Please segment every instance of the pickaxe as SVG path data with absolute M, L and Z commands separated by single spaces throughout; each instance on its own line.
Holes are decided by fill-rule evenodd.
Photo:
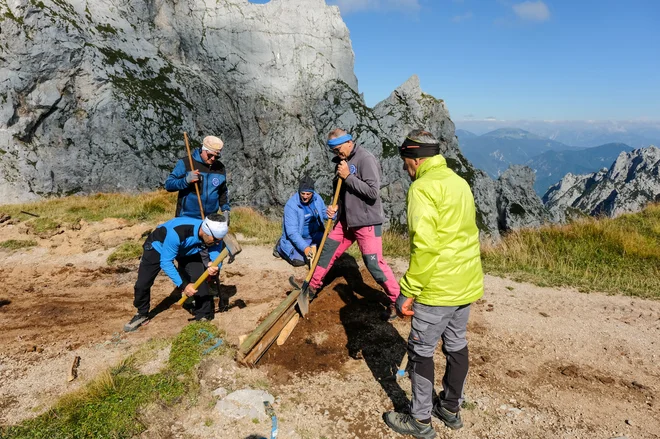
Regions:
M 233 234 L 229 233 L 223 238 L 224 248 L 209 266 L 217 267 L 228 255 L 232 259 L 243 250 Z M 201 284 L 205 281 L 208 276 L 208 270 L 205 270 L 203 274 L 198 278 L 194 285 L 195 290 L 197 290 Z M 181 306 L 189 297 L 182 293 L 182 298 L 176 303 Z

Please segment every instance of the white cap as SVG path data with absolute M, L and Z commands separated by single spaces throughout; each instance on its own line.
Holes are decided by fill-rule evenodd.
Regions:
M 222 239 L 228 232 L 228 226 L 226 222 L 214 221 L 208 219 L 208 216 L 202 223 L 201 230 L 206 234 L 211 236 L 216 239 Z

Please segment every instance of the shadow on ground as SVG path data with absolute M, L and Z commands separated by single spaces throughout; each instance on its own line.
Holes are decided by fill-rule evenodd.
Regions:
M 393 376 L 405 353 L 406 342 L 391 324 L 382 320 L 381 315 L 385 309 L 386 296 L 365 268 L 361 271 L 353 256 L 344 254 L 337 261 L 326 277 L 325 286 L 310 306 L 310 311 L 306 318 L 301 320 L 285 345 L 272 347 L 263 357 L 260 364 L 274 364 L 282 367 L 291 373 L 303 373 L 336 370 L 341 370 L 344 364 L 350 361 L 364 361 L 374 377 L 392 401 L 396 410 L 404 410 L 409 401 Z

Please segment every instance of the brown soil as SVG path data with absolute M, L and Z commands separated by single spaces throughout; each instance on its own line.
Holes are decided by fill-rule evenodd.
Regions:
M 327 285 L 310 304 L 310 312 L 305 319 L 300 320 L 295 330 L 283 346 L 274 345 L 261 360 L 261 364 L 271 364 L 280 366 L 289 371 L 302 373 L 340 370 L 345 362 L 352 358 L 381 363 L 382 367 L 394 361 L 395 356 L 404 352 L 405 344 L 399 334 L 392 326 L 381 319 L 381 313 L 386 309 L 382 304 L 385 297 L 364 267 L 361 271 L 352 257 L 344 256 L 338 260 L 336 266 L 329 272 Z

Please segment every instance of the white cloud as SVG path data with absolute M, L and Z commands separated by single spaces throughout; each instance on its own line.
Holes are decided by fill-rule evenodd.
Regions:
M 548 7 L 543 1 L 539 0 L 540 1 L 527 1 L 513 5 L 513 10 L 517 16 L 524 20 L 533 21 L 547 21 L 550 17 L 550 12 Z
M 342 14 L 348 14 L 356 12 L 373 10 L 380 11 L 387 11 L 396 10 L 408 12 L 418 12 L 421 7 L 418 0 L 329 0 L 328 3 L 339 6 L 340 10 Z
M 452 19 L 453 22 L 458 23 L 471 19 L 473 16 L 472 12 L 470 11 L 466 13 L 461 15 L 454 16 Z

